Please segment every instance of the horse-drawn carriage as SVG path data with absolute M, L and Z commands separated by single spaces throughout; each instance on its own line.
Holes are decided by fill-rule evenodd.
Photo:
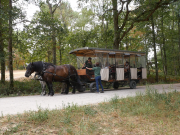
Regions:
M 88 58 L 91 57 L 91 62 L 92 62 L 94 66 L 96 62 L 99 62 L 101 69 L 101 80 L 107 83 L 108 85 L 106 86 L 110 86 L 110 84 L 112 84 L 114 89 L 116 89 L 120 86 L 125 86 L 123 85 L 129 84 L 130 88 L 134 89 L 135 87 L 136 89 L 136 84 L 142 79 L 147 79 L 146 62 L 145 57 L 145 53 L 143 52 L 126 51 L 111 49 L 93 48 L 87 47 L 83 47 L 85 48 L 79 48 L 71 51 L 68 53 L 76 55 L 77 59 L 77 72 L 80 77 L 80 79 L 83 84 L 83 88 L 78 91 L 83 92 L 88 86 L 92 92 L 96 91 L 96 85 L 94 76 L 94 72 L 91 70 L 86 69 L 82 69 L 83 65 Z

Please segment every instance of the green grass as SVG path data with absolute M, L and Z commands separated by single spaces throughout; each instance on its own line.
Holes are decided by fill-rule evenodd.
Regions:
M 49 117 L 48 116 L 49 110 L 45 109 L 44 111 L 41 107 L 39 107 L 37 112 L 32 112 L 28 113 L 27 121 L 28 120 L 30 122 L 34 122 L 38 123 L 38 124 L 46 121 L 46 119 L 47 121 Z
M 180 121 L 180 93 L 175 90 L 169 93 L 158 93 L 157 90 L 147 86 L 145 94 L 139 93 L 134 97 L 130 97 L 119 99 L 118 95 L 113 97 L 113 98 L 106 102 L 101 103 L 97 105 L 78 106 L 74 104 L 65 106 L 62 110 L 55 109 L 53 110 L 43 109 L 39 107 L 37 112 L 32 111 L 26 112 L 23 114 L 4 116 L 2 115 L 0 118 L 0 126 L 2 127 L 0 130 L 0 134 L 60 134 L 64 135 L 65 134 L 69 135 L 73 134 L 77 135 L 96 134 L 135 134 L 142 135 L 146 134 L 150 135 L 159 134 L 170 135 L 168 134 L 178 135 L 180 131 L 179 127 Z

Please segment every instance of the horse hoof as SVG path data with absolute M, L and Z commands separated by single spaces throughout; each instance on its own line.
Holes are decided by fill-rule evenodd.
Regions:
M 55 95 L 53 94 L 55 93 L 51 93 L 47 95 L 52 96 Z
M 51 93 L 49 94 L 47 95 L 49 96 L 53 96 L 55 94 Z
M 41 95 L 41 96 L 45 96 L 46 94 L 46 92 L 42 92 Z

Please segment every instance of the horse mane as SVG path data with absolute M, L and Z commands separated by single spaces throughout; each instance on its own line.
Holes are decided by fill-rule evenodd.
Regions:
M 52 67 L 56 66 L 52 63 L 50 63 L 39 61 L 35 62 L 32 62 L 33 67 L 34 65 L 34 70 L 39 73 L 40 73 L 44 70 L 45 70 L 50 66 L 54 66 Z
M 46 69 L 50 66 L 54 66 L 52 67 L 56 66 L 52 63 L 50 63 L 44 62 L 43 68 Z
M 35 71 L 39 73 L 43 70 L 43 66 L 42 61 L 38 61 L 36 62 L 32 62 L 32 63 L 34 70 Z
M 42 75 L 44 71 L 48 68 L 50 67 L 48 66 L 52 66 L 55 67 L 55 65 L 51 63 L 44 62 L 40 61 L 36 61 L 38 62 L 33 62 L 29 64 L 26 68 L 30 68 L 32 66 L 35 73 L 35 75 Z

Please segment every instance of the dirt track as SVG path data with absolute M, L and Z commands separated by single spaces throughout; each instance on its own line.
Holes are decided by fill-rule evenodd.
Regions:
M 145 93 L 146 89 L 146 86 L 139 86 L 135 89 L 125 88 L 121 88 L 118 90 L 105 90 L 105 93 L 102 93 L 98 94 L 87 91 L 83 93 L 76 92 L 76 94 L 72 94 L 70 93 L 67 95 L 61 95 L 60 93 L 56 93 L 53 97 L 49 96 L 39 96 L 41 95 L 32 96 L 14 97 L 0 98 L 0 111 L 1 115 L 5 115 L 12 114 L 22 113 L 25 111 L 33 110 L 37 111 L 39 107 L 45 109 L 60 109 L 66 106 L 74 104 L 78 105 L 82 105 L 95 104 L 101 102 L 107 101 L 111 99 L 116 96 L 120 98 L 126 97 L 129 96 L 135 96 L 137 92 L 140 93 Z M 166 91 L 167 92 L 174 91 L 175 89 L 180 92 L 180 83 L 176 84 L 168 84 L 156 85 L 148 86 L 152 89 L 156 89 L 160 92 Z
M 13 72 L 13 76 L 15 80 L 26 76 L 25 75 L 26 70 L 14 70 Z M 9 71 L 6 71 L 5 74 L 5 79 L 8 80 L 9 80 Z M 1 73 L 0 75 L 0 80 L 1 78 Z

